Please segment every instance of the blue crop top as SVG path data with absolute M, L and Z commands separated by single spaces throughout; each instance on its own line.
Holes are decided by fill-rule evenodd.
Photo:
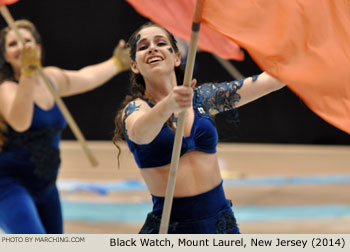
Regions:
M 160 132 L 151 143 L 143 145 L 138 145 L 127 138 L 127 142 L 130 150 L 133 154 L 136 162 L 140 168 L 149 168 L 166 165 L 170 163 L 175 133 L 164 124 Z M 182 138 L 181 156 L 187 152 L 194 150 L 196 150 L 208 153 L 215 153 L 218 140 L 218 135 L 215 127 L 209 119 L 201 116 L 196 108 L 194 108 L 194 119 L 190 135 L 190 136 Z
M 190 151 L 195 150 L 207 153 L 215 153 L 218 140 L 218 134 L 214 122 L 214 114 L 230 110 L 236 113 L 234 104 L 241 99 L 237 91 L 242 86 L 244 79 L 238 81 L 204 84 L 195 88 L 193 100 L 194 115 L 194 119 L 190 135 L 189 137 L 183 137 L 180 156 Z M 164 124 L 159 134 L 155 137 L 151 143 L 142 145 L 136 144 L 128 138 L 124 124 L 124 135 L 129 148 L 132 153 L 139 168 L 151 168 L 166 165 L 170 163 L 175 135 L 173 131 Z M 130 114 L 137 109 L 134 102 L 130 102 L 126 108 L 123 123 Z M 253 80 L 257 79 L 254 75 Z

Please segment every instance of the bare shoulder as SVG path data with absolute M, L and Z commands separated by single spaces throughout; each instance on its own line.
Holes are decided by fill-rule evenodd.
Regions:
M 2 82 L 0 85 L 0 94 L 2 93 L 7 95 L 12 92 L 16 92 L 16 91 L 18 87 L 17 83 L 13 82 L 15 81 L 10 81 L 9 80 Z
M 150 109 L 150 105 L 145 100 L 138 98 L 134 100 L 133 100 L 126 104 L 124 108 L 123 107 L 124 114 L 127 110 L 131 110 Z
M 149 110 L 150 110 L 150 106 L 145 100 L 138 98 L 137 99 L 130 101 L 123 109 L 123 116 L 124 120 L 129 117 L 129 116 L 135 112 L 145 112 Z
M 18 89 L 18 85 L 15 82 L 11 81 L 4 81 L 4 82 L 0 84 L 0 114 L 4 114 L 7 109 L 8 109 L 9 105 L 16 95 L 17 89 Z
M 64 70 L 58 67 L 52 66 L 47 66 L 49 67 L 45 67 L 43 70 L 45 74 L 54 85 L 59 91 L 62 87 L 62 83 L 65 83 L 65 79 Z
M 53 77 L 51 76 L 57 77 L 61 75 L 63 70 L 57 67 L 53 66 L 48 66 L 44 68 L 43 69 L 44 73 L 49 77 Z

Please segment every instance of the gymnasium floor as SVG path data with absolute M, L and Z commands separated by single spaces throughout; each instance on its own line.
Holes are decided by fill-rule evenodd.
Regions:
M 226 144 L 221 143 L 218 147 L 218 155 L 224 181 L 224 186 L 227 198 L 231 199 L 233 203 L 233 208 L 242 233 L 350 233 L 350 146 L 279 145 L 239 144 Z M 138 233 L 146 215 L 151 209 L 151 200 L 131 154 L 127 150 L 125 145 L 122 145 L 121 167 L 117 167 L 116 149 L 111 142 L 89 142 L 89 146 L 99 162 L 99 166 L 94 168 L 89 163 L 78 143 L 74 141 L 63 141 L 61 145 L 62 153 L 62 165 L 58 182 L 59 189 L 61 194 L 66 233 Z

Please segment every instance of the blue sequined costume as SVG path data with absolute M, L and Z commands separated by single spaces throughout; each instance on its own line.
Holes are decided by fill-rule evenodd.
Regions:
M 219 233 L 240 233 L 237 224 L 229 202 L 225 197 L 222 181 L 218 186 L 205 193 L 189 197 L 175 197 L 173 201 L 168 233 L 186 234 L 193 233 L 206 233 L 210 234 Z M 237 120 L 237 115 L 234 106 L 235 102 L 239 101 L 240 97 L 236 91 L 242 86 L 244 80 L 212 84 L 204 84 L 194 89 L 193 105 L 194 109 L 194 120 L 190 137 L 183 137 L 183 142 L 181 148 L 181 156 L 189 151 L 195 150 L 208 153 L 215 153 L 218 140 L 218 136 L 214 122 L 214 113 L 229 111 L 233 113 L 232 119 Z M 170 163 L 172 150 L 174 139 L 174 134 L 165 124 L 160 132 L 151 143 L 144 145 L 138 145 L 129 139 L 124 124 L 124 134 L 130 150 L 133 154 L 136 162 L 141 169 L 166 165 Z M 164 197 L 159 197 L 152 195 L 153 207 L 153 211 L 148 214 L 146 221 L 140 232 L 144 234 L 151 233 L 158 233 L 164 201 Z M 137 109 L 134 102 L 131 102 L 125 111 L 124 121 L 131 113 Z
M 222 185 L 222 182 L 218 186 L 207 192 L 198 195 L 187 197 L 176 197 L 173 199 L 171 215 L 168 231 L 169 234 L 239 234 L 240 232 L 229 201 L 226 200 Z M 148 214 L 146 221 L 139 234 L 158 234 L 160 225 L 164 202 L 164 197 L 159 197 L 152 195 L 153 207 L 152 212 Z
M 20 133 L 15 131 L 9 126 L 5 133 L 6 139 L 3 149 L 0 153 L 0 227 L 7 233 L 21 233 L 25 234 L 38 233 L 63 233 L 63 228 L 60 202 L 58 192 L 55 184 L 60 163 L 59 142 L 62 129 L 66 126 L 66 121 L 55 103 L 50 110 L 43 110 L 34 103 L 34 110 L 32 122 L 30 127 L 27 131 Z

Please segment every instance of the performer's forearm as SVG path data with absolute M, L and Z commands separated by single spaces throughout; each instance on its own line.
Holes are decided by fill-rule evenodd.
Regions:
M 238 107 L 253 101 L 262 97 L 270 93 L 278 90 L 285 86 L 285 84 L 274 78 L 265 72 L 262 72 L 254 81 L 254 78 L 249 78 L 245 79 L 242 86 L 237 93 L 241 96 L 240 100 L 234 105 Z
M 164 124 L 169 118 L 171 116 L 172 112 L 166 100 L 164 99 L 155 105 L 152 109 L 136 119 L 131 130 L 128 131 L 128 135 L 131 140 L 138 144 L 147 144 L 151 142 L 158 134 L 162 128 Z

